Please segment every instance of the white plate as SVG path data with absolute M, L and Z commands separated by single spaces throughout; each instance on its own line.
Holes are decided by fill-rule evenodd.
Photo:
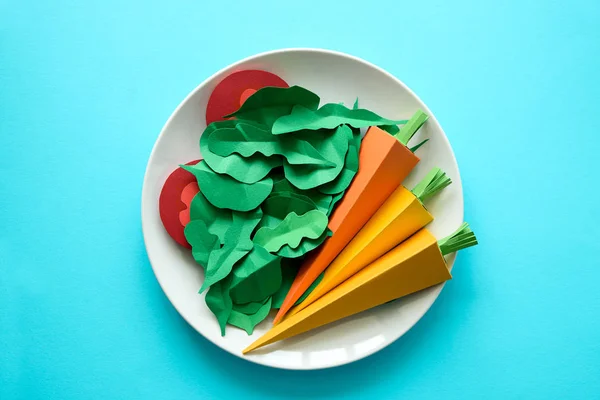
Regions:
M 383 70 L 358 58 L 336 52 L 314 49 L 287 49 L 260 54 L 238 62 L 222 70 L 200 84 L 177 108 L 166 123 L 155 144 L 147 166 L 142 193 L 142 221 L 144 238 L 149 258 L 158 281 L 170 301 L 187 322 L 208 339 L 228 352 L 263 365 L 288 369 L 317 369 L 342 365 L 362 358 L 382 349 L 400 337 L 420 319 L 439 295 L 443 285 L 437 286 L 288 340 L 270 346 L 243 357 L 240 351 L 269 329 L 272 316 L 258 326 L 252 336 L 234 327 L 228 327 L 226 337 L 221 337 L 217 322 L 205 304 L 203 295 L 198 294 L 204 275 L 191 256 L 191 252 L 181 247 L 170 238 L 163 227 L 158 212 L 159 193 L 167 177 L 178 165 L 200 157 L 198 139 L 205 126 L 205 111 L 208 97 L 217 83 L 233 71 L 247 69 L 261 69 L 276 73 L 291 85 L 300 85 L 318 94 L 323 102 L 342 102 L 351 106 L 358 95 L 361 107 L 370 109 L 387 118 L 396 119 L 409 118 L 419 107 L 431 117 L 410 143 L 418 143 L 423 137 L 432 139 L 416 153 L 422 160 L 404 184 L 410 188 L 434 166 L 441 168 L 453 179 L 453 183 L 427 205 L 436 218 L 429 228 L 439 239 L 453 231 L 463 222 L 463 196 L 458 167 L 450 145 L 436 118 L 417 96 L 399 80 Z M 453 255 L 447 260 L 451 266 L 454 261 Z

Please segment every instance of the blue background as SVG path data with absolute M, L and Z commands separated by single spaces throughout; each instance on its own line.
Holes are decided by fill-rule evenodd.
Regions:
M 366 395 L 387 399 L 546 398 L 584 399 L 600 396 L 600 263 L 597 256 L 600 220 L 596 166 L 600 155 L 600 3 L 596 1 L 419 1 L 400 3 L 392 0 L 348 1 L 211 1 L 56 1 L 4 0 L 0 5 L 0 399 L 148 399 L 305 398 L 362 398 Z M 321 47 L 347 52 L 379 65 L 406 82 L 434 110 L 456 152 L 465 188 L 466 214 L 481 242 L 460 256 L 453 279 L 427 315 L 405 336 L 385 350 L 355 364 L 324 371 L 292 372 L 259 367 L 221 351 L 188 327 L 166 299 L 155 280 L 144 249 L 140 220 L 141 184 L 147 160 L 160 129 L 179 102 L 201 81 L 230 63 L 259 52 L 286 47 Z

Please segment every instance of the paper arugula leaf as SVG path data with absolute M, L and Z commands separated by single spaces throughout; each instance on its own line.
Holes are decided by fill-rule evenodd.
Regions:
M 216 173 L 210 169 L 204 161 L 202 161 L 195 165 L 182 165 L 181 167 L 195 175 L 199 186 L 200 190 L 209 202 L 216 207 L 230 209 L 236 211 L 249 211 L 259 206 L 268 196 L 272 189 L 273 182 L 271 178 L 267 177 L 253 184 L 246 184 L 238 181 L 226 175 Z
M 310 110 L 317 110 L 320 100 L 319 96 L 308 90 L 298 86 L 294 86 L 287 88 L 267 87 L 260 89 L 248 98 L 237 111 L 229 115 L 224 118 L 234 117 L 241 119 L 254 121 L 271 127 L 276 120 L 280 117 L 289 114 L 294 106 L 299 105 Z
M 265 298 L 275 293 L 281 285 L 281 258 L 271 254 L 265 249 L 260 246 L 255 245 L 252 250 L 235 268 L 232 275 L 232 280 L 230 292 L 231 297 L 234 302 L 239 304 L 264 301 Z
M 267 317 L 271 308 L 271 298 L 269 297 L 265 303 L 253 314 L 247 314 L 239 311 L 234 307 L 228 319 L 228 323 L 241 329 L 245 330 L 248 335 L 252 335 L 254 328 Z
M 279 290 L 272 296 L 272 308 L 276 309 L 280 308 L 286 296 L 289 291 L 298 271 L 298 266 L 291 263 L 297 260 L 292 259 L 283 259 L 288 262 L 284 265 L 282 265 L 282 283 Z M 320 282 L 324 275 L 324 271 L 311 285 L 300 298 L 296 301 L 295 305 L 300 304 L 314 289 Z
M 262 210 L 259 208 L 252 212 L 244 213 L 234 212 L 232 223 L 225 235 L 225 241 L 222 247 L 211 252 L 209 256 L 206 271 L 205 278 L 200 291 L 201 292 L 215 283 L 227 277 L 232 270 L 235 264 L 253 249 L 253 244 L 250 238 L 251 234 L 262 218 Z
M 192 220 L 184 227 L 184 233 L 187 241 L 192 247 L 192 255 L 197 263 L 206 269 L 210 253 L 220 247 L 219 238 L 215 235 L 210 233 L 204 221 L 200 220 Z
M 302 241 L 298 247 L 292 248 L 288 245 L 284 245 L 276 254 L 280 256 L 286 258 L 298 258 L 303 256 L 309 252 L 315 249 L 323 243 L 326 238 L 330 235 L 330 231 L 327 228 L 318 238 L 314 239 L 306 238 Z
M 318 210 L 313 210 L 301 215 L 292 212 L 279 224 L 275 228 L 265 227 L 259 229 L 256 233 L 253 240 L 255 243 L 263 247 L 268 251 L 272 253 L 278 252 L 284 245 L 288 245 L 292 249 L 296 249 L 300 244 L 303 239 L 318 239 L 327 227 L 328 219 L 326 215 Z
M 346 124 L 355 128 L 361 128 L 376 125 L 394 125 L 406 123 L 406 120 L 390 120 L 382 117 L 368 110 L 362 109 L 349 109 L 342 105 L 330 103 L 325 105 L 317 110 L 312 110 L 300 105 L 294 107 L 289 115 L 282 116 L 275 121 L 272 128 L 272 134 L 277 135 L 306 130 L 333 129 L 343 124 Z
M 227 282 L 218 282 L 210 287 L 210 290 L 206 293 L 205 301 L 208 307 L 215 316 L 219 324 L 221 331 L 221 335 L 224 336 L 227 322 L 231 314 L 233 306 L 231 298 L 229 296 Z
M 256 154 L 250 158 L 244 158 L 237 154 L 233 154 L 225 157 L 216 154 L 211 151 L 208 144 L 212 136 L 217 130 L 234 128 L 238 122 L 234 120 L 227 120 L 211 123 L 205 130 L 200 138 L 200 150 L 206 164 L 215 172 L 228 175 L 240 182 L 250 184 L 260 181 L 274 168 L 281 165 L 281 159 L 276 157 L 267 157 L 261 154 Z
M 225 157 L 234 154 L 238 154 L 245 158 L 260 154 L 269 158 L 276 155 L 285 157 L 288 163 L 298 165 L 311 165 L 332 166 L 332 163 L 325 158 L 317 151 L 311 143 L 291 136 L 284 138 L 279 138 L 273 135 L 267 127 L 240 122 L 233 128 L 224 128 L 216 130 L 211 136 L 208 142 L 209 149 L 217 155 Z M 279 158 L 279 165 L 281 165 L 281 159 Z
M 224 243 L 225 232 L 229 229 L 232 219 L 232 211 L 215 207 L 206 199 L 202 192 L 198 192 L 194 197 L 190 205 L 190 217 L 191 221 L 200 220 L 204 222 L 208 229 L 208 232 L 218 237 L 220 245 Z
M 354 135 L 345 158 L 344 166 L 341 172 L 335 180 L 326 184 L 319 186 L 318 189 L 321 193 L 334 195 L 344 191 L 348 188 L 354 177 L 358 171 L 359 165 L 359 152 L 361 140 L 360 133 Z
M 344 165 L 345 157 L 349 147 L 349 142 L 352 137 L 352 131 L 347 125 L 341 125 L 331 135 L 328 140 L 324 140 L 314 143 L 320 154 L 324 155 L 327 159 L 335 164 L 335 167 L 327 168 L 321 168 L 311 165 L 292 165 L 284 161 L 284 169 L 285 177 L 296 187 L 303 190 L 308 190 L 333 181 L 340 173 Z

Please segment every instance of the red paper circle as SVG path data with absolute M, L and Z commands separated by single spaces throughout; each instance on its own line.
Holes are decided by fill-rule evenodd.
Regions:
M 214 89 L 209 98 L 206 110 L 206 125 L 216 121 L 224 120 L 223 116 L 230 114 L 238 110 L 240 106 L 253 92 L 264 87 L 270 86 L 275 87 L 290 87 L 285 81 L 273 73 L 259 70 L 246 70 L 233 73 L 222 80 Z
M 187 248 L 191 248 L 186 239 L 184 233 L 185 224 L 189 221 L 189 207 L 193 198 L 199 191 L 196 179 L 194 175 L 178 166 L 178 168 L 170 174 L 162 188 L 159 199 L 159 211 L 162 222 L 168 234 L 179 244 Z M 197 164 L 200 160 L 194 160 L 185 165 L 192 165 Z

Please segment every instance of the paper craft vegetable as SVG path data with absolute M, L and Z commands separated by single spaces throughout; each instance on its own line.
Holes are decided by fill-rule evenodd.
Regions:
M 311 253 L 301 268 L 274 320 L 274 324 L 278 323 L 314 281 L 327 267 L 390 195 L 402 182 L 417 164 L 420 159 L 405 146 L 427 119 L 426 114 L 418 110 L 396 135 L 392 136 L 383 130 L 374 126 L 370 127 L 362 141 L 359 156 L 360 169 L 329 220 L 329 229 L 334 233 L 315 252 Z M 319 116 L 328 121 L 332 119 L 321 115 L 316 117 L 303 110 L 305 117 L 300 128 L 315 127 L 315 121 Z M 279 127 L 282 133 L 291 131 L 289 116 L 285 119 L 285 124 L 278 122 L 273 127 Z
M 193 198 L 199 190 L 195 177 L 191 174 L 179 166 L 177 169 L 172 172 L 166 180 L 161 191 L 159 199 L 159 211 L 161 220 L 168 234 L 180 245 L 191 249 L 184 235 L 184 227 L 190 220 L 190 206 Z M 194 165 L 201 160 L 194 160 L 185 165 Z
M 425 227 L 389 252 L 320 298 L 303 310 L 281 322 L 244 350 L 244 354 L 277 341 L 288 338 L 410 294 L 446 281 L 452 277 L 444 258 L 444 255 L 478 244 L 475 236 L 465 222 L 455 233 L 437 242 L 434 236 Z
M 433 217 L 425 207 L 423 203 L 451 183 L 451 179 L 438 168 L 433 168 L 414 188 L 411 192 L 402 185 L 397 188 L 365 225 L 327 268 L 320 283 L 302 303 L 294 307 L 286 316 L 286 319 L 297 313 L 374 261 L 418 231 L 432 221 Z
M 243 104 L 245 100 L 259 89 L 270 86 L 275 87 L 288 87 L 287 83 L 275 74 L 266 71 L 256 70 L 243 70 L 231 74 L 224 78 L 213 90 L 209 98 L 206 109 L 206 124 L 208 125 L 216 121 L 225 120 L 224 116 L 233 113 Z

